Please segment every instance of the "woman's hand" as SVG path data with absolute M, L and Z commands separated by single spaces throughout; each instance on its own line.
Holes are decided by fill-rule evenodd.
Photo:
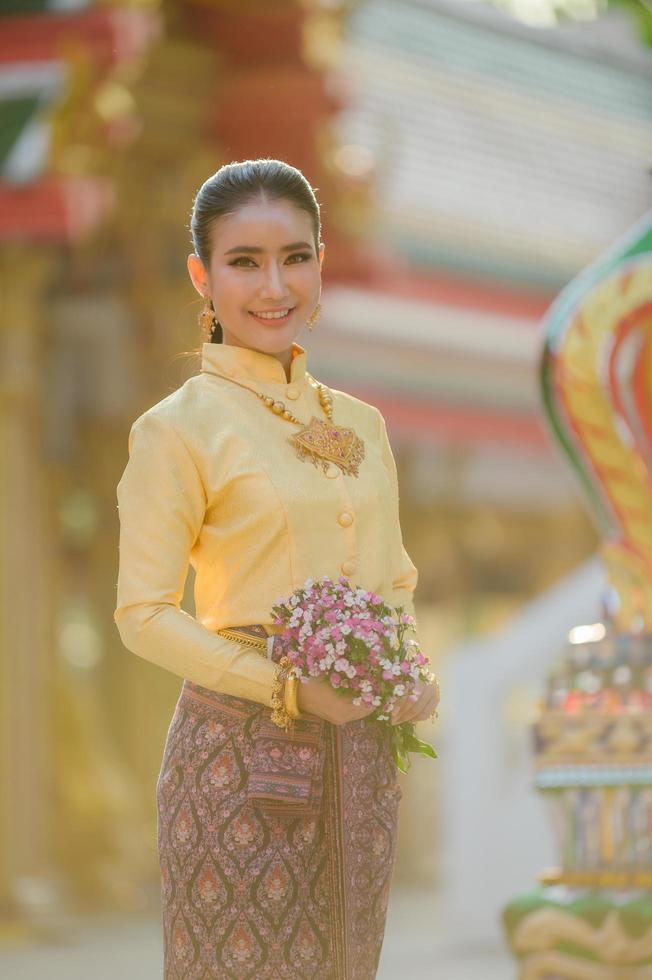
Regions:
M 309 677 L 307 681 L 299 681 L 297 691 L 297 702 L 299 710 L 303 714 L 317 716 L 335 725 L 339 725 L 360 719 L 372 713 L 376 707 L 363 704 L 359 705 L 353 705 L 351 697 L 344 696 L 334 689 L 329 682 L 319 677 Z
M 419 721 L 427 719 L 437 708 L 440 698 L 439 684 L 436 679 L 430 684 L 418 679 L 410 692 L 413 695 L 417 695 L 415 699 L 411 700 L 409 694 L 403 695 L 395 704 L 391 717 L 391 724 L 395 725 L 407 721 Z

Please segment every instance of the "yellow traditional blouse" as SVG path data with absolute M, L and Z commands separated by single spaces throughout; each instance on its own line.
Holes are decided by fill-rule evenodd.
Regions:
M 200 372 L 138 417 L 132 425 L 128 442 L 129 459 L 117 487 L 120 528 L 117 603 L 113 617 L 126 649 L 204 687 L 269 705 L 277 665 L 257 651 L 216 633 L 217 629 L 255 623 L 272 625 L 272 606 L 311 579 L 346 576 L 354 585 L 370 589 L 414 615 L 413 593 L 419 575 L 404 547 L 400 525 L 397 473 L 382 414 L 376 407 L 330 386 L 334 424 L 352 427 L 366 445 L 358 476 L 345 474 L 334 463 L 326 470 L 300 458 L 288 440 L 300 427 L 274 414 L 255 393 L 260 392 L 283 401 L 301 421 L 325 417 L 314 385 L 308 379 L 306 350 L 295 342 L 288 381 L 283 365 L 272 355 L 235 345 L 203 343 Z M 194 567 L 195 618 L 180 608 L 189 566 Z

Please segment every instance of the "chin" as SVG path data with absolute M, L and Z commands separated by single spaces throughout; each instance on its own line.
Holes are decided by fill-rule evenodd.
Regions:
M 298 331 L 281 330 L 276 331 L 263 329 L 256 337 L 249 338 L 247 342 L 253 346 L 270 353 L 281 353 L 291 347 L 297 341 Z

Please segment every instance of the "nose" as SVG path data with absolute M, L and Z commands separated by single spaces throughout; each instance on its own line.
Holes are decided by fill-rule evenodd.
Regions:
M 261 289 L 261 298 L 276 300 L 282 299 L 287 296 L 287 291 L 283 271 L 278 266 L 276 262 L 270 262 L 264 272 L 264 280 Z

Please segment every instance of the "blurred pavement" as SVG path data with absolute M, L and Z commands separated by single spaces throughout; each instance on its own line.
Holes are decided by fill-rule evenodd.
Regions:
M 89 980 L 113 980 L 117 977 L 142 980 L 162 980 L 162 959 L 160 925 L 158 921 L 138 917 L 129 922 L 122 918 L 80 921 L 71 925 L 67 936 L 57 942 L 21 948 L 0 947 L 0 974 L 4 980 Z M 515 980 L 516 971 L 512 960 L 504 949 L 475 949 L 467 942 L 451 940 L 437 926 L 434 899 L 426 892 L 402 891 L 395 889 L 391 896 L 386 933 L 377 980 Z

